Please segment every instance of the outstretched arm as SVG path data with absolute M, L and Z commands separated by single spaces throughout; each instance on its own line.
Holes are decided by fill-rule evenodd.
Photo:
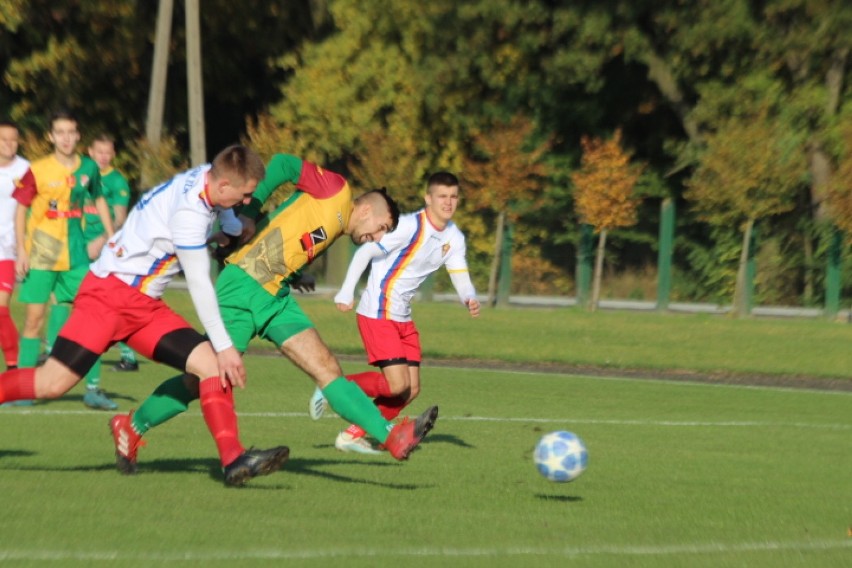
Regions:
M 340 311 L 348 311 L 352 309 L 354 305 L 354 299 L 355 289 L 363 273 L 372 260 L 372 259 L 384 256 L 386 253 L 378 243 L 368 243 L 359 247 L 356 251 L 349 265 L 346 276 L 341 288 L 335 296 L 334 301 Z

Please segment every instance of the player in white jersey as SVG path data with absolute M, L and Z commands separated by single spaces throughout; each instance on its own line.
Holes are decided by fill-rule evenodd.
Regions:
M 418 288 L 426 278 L 442 266 L 446 266 L 453 286 L 472 317 L 479 316 L 480 305 L 467 268 L 465 237 L 452 220 L 458 204 L 459 182 L 454 174 L 439 171 L 431 176 L 427 184 L 424 209 L 401 217 L 397 230 L 386 234 L 379 242 L 362 245 L 356 252 L 349 266 L 344 283 L 334 299 L 339 310 L 346 312 L 353 308 L 355 288 L 364 270 L 370 265 L 370 275 L 357 309 L 358 326 L 370 364 L 382 370 L 348 375 L 347 379 L 356 383 L 372 398 L 386 419 L 393 420 L 420 392 L 420 364 L 422 357 L 418 330 L 411 317 L 411 303 Z M 339 450 L 363 453 L 379 453 L 366 439 L 364 430 L 354 424 L 338 435 L 334 446 Z M 317 419 L 324 413 L 325 403 L 321 392 L 317 388 L 310 402 L 311 417 Z
M 248 478 L 278 470 L 290 451 L 283 446 L 269 450 L 245 450 L 237 439 L 236 421 L 218 409 L 233 398 L 232 386 L 245 386 L 245 369 L 239 352 L 235 349 L 222 323 L 211 277 L 206 242 L 217 213 L 241 203 L 247 204 L 266 170 L 260 157 L 244 146 L 230 146 L 218 154 L 211 165 L 194 168 L 147 192 L 129 215 L 125 225 L 108 242 L 80 286 L 70 318 L 61 331 L 48 360 L 37 369 L 18 369 L 0 374 L 0 402 L 31 398 L 58 398 L 82 379 L 95 360 L 117 341 L 124 341 L 143 356 L 197 376 L 215 386 L 201 393 L 201 411 L 218 447 L 227 485 L 242 485 Z M 183 270 L 196 311 L 209 337 L 209 341 L 159 299 L 167 283 L 179 270 Z M 226 443 L 230 453 L 222 454 L 222 444 Z M 117 448 L 123 440 L 115 440 Z
M 17 368 L 19 338 L 18 331 L 10 312 L 10 303 L 16 280 L 15 268 L 16 250 L 15 217 L 18 203 L 12 196 L 16 188 L 26 186 L 34 189 L 35 179 L 30 169 L 30 162 L 18 155 L 19 129 L 15 123 L 8 121 L 0 121 L 0 341 L 7 370 Z

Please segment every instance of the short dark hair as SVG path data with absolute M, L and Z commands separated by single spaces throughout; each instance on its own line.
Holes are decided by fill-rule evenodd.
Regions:
M 384 201 L 390 213 L 392 220 L 388 232 L 394 231 L 398 225 L 400 213 L 399 207 L 395 200 L 387 193 L 387 190 L 384 186 L 367 192 L 358 197 L 355 201 L 358 202 L 367 201 L 372 203 L 380 199 Z
M 459 186 L 459 179 L 453 174 L 446 171 L 439 171 L 430 175 L 427 182 L 427 187 L 438 185 L 449 186 L 447 187 Z
M 212 161 L 212 173 L 216 176 L 225 176 L 231 174 L 235 175 L 245 181 L 252 179 L 260 181 L 265 177 L 265 166 L 259 155 L 247 147 L 242 145 L 231 145 L 219 152 Z
M 14 129 L 19 131 L 20 130 L 19 126 L 15 122 L 10 119 L 0 119 L 0 127 L 5 127 L 14 128 Z
M 59 120 L 68 120 L 73 122 L 79 124 L 78 120 L 74 114 L 68 109 L 61 108 L 55 110 L 51 115 L 49 121 L 49 129 L 52 130 L 54 123 Z

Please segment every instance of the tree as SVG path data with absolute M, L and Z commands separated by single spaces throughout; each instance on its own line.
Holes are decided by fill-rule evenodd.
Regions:
M 621 141 L 622 135 L 620 130 L 616 130 L 612 138 L 605 140 L 584 136 L 581 141 L 583 152 L 581 169 L 573 174 L 572 178 L 575 188 L 575 207 L 581 222 L 591 225 L 599 236 L 597 248 L 593 281 L 593 290 L 589 307 L 593 312 L 599 303 L 605 246 L 608 232 L 617 228 L 633 226 L 636 222 L 636 210 L 638 203 L 632 193 L 641 174 L 642 167 L 630 164 L 630 154 L 622 149 Z
M 766 110 L 748 120 L 740 118 L 728 121 L 720 130 L 708 137 L 707 147 L 695 172 L 688 182 L 685 196 L 691 200 L 701 219 L 717 227 L 735 226 L 741 231 L 742 239 L 733 303 L 735 314 L 746 315 L 748 307 L 746 301 L 746 266 L 751 253 L 749 249 L 755 222 L 789 211 L 793 208 L 796 189 L 801 185 L 806 168 L 801 143 L 785 129 L 780 121 L 769 116 Z
M 521 115 L 517 115 L 507 122 L 500 122 L 474 135 L 472 153 L 466 158 L 462 176 L 466 188 L 465 197 L 478 211 L 487 211 L 495 216 L 494 255 L 490 271 L 488 295 L 493 306 L 497 301 L 498 275 L 507 227 L 523 212 L 535 208 L 543 193 L 543 179 L 547 174 L 547 169 L 541 161 L 551 144 L 550 139 L 530 148 L 529 144 L 534 130 L 534 122 Z

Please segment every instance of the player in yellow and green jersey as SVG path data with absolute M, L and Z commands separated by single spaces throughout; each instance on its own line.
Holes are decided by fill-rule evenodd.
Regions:
M 114 232 L 107 204 L 101 192 L 101 180 L 98 166 L 94 161 L 76 151 L 80 136 L 77 119 L 67 111 L 60 111 L 51 116 L 48 137 L 54 148 L 53 153 L 31 163 L 31 171 L 35 180 L 35 187 L 16 190 L 14 197 L 18 203 L 15 215 L 15 227 L 17 246 L 16 273 L 23 281 L 20 288 L 19 301 L 27 305 L 25 321 L 21 336 L 18 366 L 23 368 L 36 366 L 41 345 L 39 334 L 44 322 L 50 295 L 54 295 L 60 310 L 69 311 L 68 306 L 73 300 L 90 263 L 83 228 L 83 211 L 87 197 L 91 198 L 108 236 Z

